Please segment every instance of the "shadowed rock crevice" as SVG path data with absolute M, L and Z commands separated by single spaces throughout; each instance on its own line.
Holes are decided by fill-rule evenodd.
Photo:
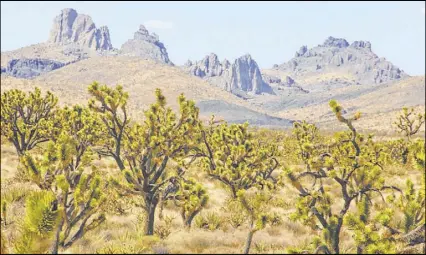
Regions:
M 41 74 L 55 70 L 64 66 L 65 64 L 60 62 L 47 59 L 13 59 L 9 61 L 9 62 L 6 68 L 2 68 L 1 72 L 14 77 L 21 78 L 25 78 L 27 79 L 32 78 Z

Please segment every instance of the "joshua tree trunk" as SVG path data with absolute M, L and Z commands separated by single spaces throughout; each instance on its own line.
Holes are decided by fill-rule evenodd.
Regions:
M 125 168 L 124 164 L 121 158 L 119 157 L 121 156 L 114 156 L 115 162 L 116 160 L 117 165 L 122 172 Z
M 332 233 L 331 243 L 332 253 L 335 254 L 340 254 L 340 250 L 339 246 L 340 240 L 340 232 L 342 224 L 343 221 L 340 218 L 339 221 L 337 225 L 335 230 Z
M 184 219 L 185 221 L 185 227 L 187 227 L 189 229 L 191 226 L 192 222 L 195 217 L 201 210 L 195 210 L 195 211 L 191 213 L 191 214 L 188 218 Z
M 60 241 L 60 233 L 62 229 L 64 222 L 63 218 L 57 227 L 53 243 L 50 249 L 50 254 L 58 254 L 58 250 Z
M 251 229 L 247 237 L 247 238 L 244 250 L 244 254 L 249 254 L 249 252 L 251 245 L 253 237 L 253 236 L 255 232 L 253 229 Z
M 154 228 L 155 212 L 157 204 L 157 201 L 152 201 L 148 200 L 146 204 L 147 206 L 147 218 L 145 234 L 148 235 L 153 235 L 154 233 Z

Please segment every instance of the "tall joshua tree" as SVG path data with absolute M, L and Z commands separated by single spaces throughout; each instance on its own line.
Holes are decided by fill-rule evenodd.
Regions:
M 130 127 L 127 123 L 126 104 L 127 97 L 120 87 L 114 90 L 110 90 L 104 86 L 99 89 L 94 83 L 89 90 L 103 106 L 96 108 L 100 113 L 105 125 L 109 131 L 112 142 L 104 144 L 107 154 L 115 158 L 119 167 L 123 171 L 127 184 L 123 185 L 117 181 L 113 183 L 129 193 L 141 196 L 143 200 L 143 209 L 147 212 L 146 235 L 153 235 L 154 227 L 155 211 L 160 200 L 161 195 L 168 184 L 177 185 L 176 177 L 182 176 L 184 172 L 181 167 L 187 165 L 185 159 L 191 150 L 197 143 L 196 127 L 198 126 L 198 115 L 199 111 L 194 102 L 188 100 L 181 94 L 178 99 L 180 116 L 176 115 L 171 108 L 166 106 L 166 99 L 158 88 L 155 92 L 156 100 L 145 113 L 145 120 L 143 124 L 137 123 Z M 171 171 L 168 165 L 172 161 L 178 162 L 179 167 L 177 176 L 171 176 Z M 122 113 L 121 119 L 116 113 L 119 108 Z M 91 107 L 94 108 L 94 101 L 91 101 Z

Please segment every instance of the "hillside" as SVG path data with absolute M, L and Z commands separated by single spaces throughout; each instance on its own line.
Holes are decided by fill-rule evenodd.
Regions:
M 297 120 L 305 119 L 309 121 L 318 123 L 325 127 L 333 128 L 331 124 L 334 120 L 334 116 L 329 109 L 328 100 L 334 98 L 347 108 L 348 114 L 360 111 L 363 116 L 357 123 L 358 128 L 393 133 L 391 125 L 397 115 L 404 106 L 411 107 L 415 107 L 417 111 L 425 112 L 425 76 L 416 76 L 396 82 L 378 86 L 372 86 L 348 87 L 333 91 L 328 94 L 324 93 L 316 96 L 317 101 L 307 106 L 300 106 L 301 100 L 294 99 L 294 101 L 289 102 L 287 106 L 277 112 L 276 115 L 285 118 L 289 118 Z M 421 128 L 424 132 L 425 127 Z
M 256 124 L 258 118 L 265 120 L 265 112 L 232 94 L 212 86 L 200 79 L 187 74 L 179 68 L 149 60 L 143 60 L 136 57 L 112 56 L 110 57 L 93 57 L 41 75 L 31 80 L 1 75 L 1 86 L 3 91 L 13 89 L 32 90 L 36 85 L 44 90 L 49 90 L 59 97 L 61 103 L 65 104 L 86 103 L 89 98 L 87 91 L 87 86 L 94 81 L 111 86 L 121 84 L 130 95 L 130 114 L 136 118 L 140 117 L 142 112 L 150 104 L 154 102 L 154 92 L 156 88 L 162 89 L 172 108 L 177 109 L 177 96 L 183 92 L 187 98 L 193 99 L 197 102 L 213 100 L 218 100 L 224 102 L 229 106 L 238 107 L 240 115 L 227 114 L 225 109 L 219 109 L 220 114 L 216 114 L 219 118 L 223 117 L 227 121 L 248 121 Z M 204 118 L 209 119 L 211 114 L 218 113 L 213 109 L 209 109 L 205 114 L 201 111 Z M 244 112 L 251 113 L 244 118 Z M 290 122 L 282 120 L 281 124 Z
M 213 114 L 230 122 L 248 122 L 254 125 L 288 128 L 293 120 L 305 119 L 331 129 L 337 126 L 328 125 L 333 116 L 327 105 L 332 98 L 342 103 L 350 113 L 361 111 L 364 117 L 359 125 L 364 129 L 389 130 L 396 112 L 404 106 L 422 107 L 425 102 L 425 76 L 411 77 L 398 67 L 374 53 L 374 48 L 369 41 L 355 41 L 351 43 L 342 38 L 328 37 L 323 43 L 309 49 L 305 44 L 296 52 L 293 58 L 269 69 L 262 69 L 248 53 L 230 62 L 224 57 L 221 61 L 214 52 L 198 61 L 188 61 L 184 66 L 175 66 L 169 58 L 165 45 L 155 33 L 150 33 L 142 24 L 132 37 L 117 49 L 112 46 L 108 27 L 104 26 L 97 28 L 91 17 L 68 8 L 55 17 L 47 41 L 14 50 L 1 53 L 1 81 L 2 90 L 17 88 L 27 90 L 37 85 L 43 89 L 55 92 L 63 103 L 85 103 L 88 98 L 86 87 L 94 81 L 110 85 L 121 84 L 130 94 L 130 108 L 132 116 L 140 116 L 143 109 L 152 102 L 155 88 L 161 88 L 173 107 L 177 106 L 176 97 L 181 93 L 196 101 L 201 108 L 201 115 L 207 119 Z

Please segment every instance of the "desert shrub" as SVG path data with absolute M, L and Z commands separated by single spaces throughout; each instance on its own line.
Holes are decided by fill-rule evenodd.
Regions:
M 163 218 L 164 224 L 158 225 L 156 229 L 154 230 L 154 234 L 158 236 L 162 239 L 166 239 L 172 232 L 172 225 L 173 221 L 175 218 L 170 216 L 166 216 Z
M 271 226 L 281 226 L 283 224 L 283 220 L 281 215 L 279 213 L 275 212 L 273 212 L 270 217 L 270 222 Z
M 148 252 L 149 250 L 146 246 L 140 245 L 131 245 L 124 243 L 122 244 L 113 244 L 100 248 L 95 251 L 95 254 L 144 254 Z
M 161 245 L 157 245 L 153 247 L 152 248 L 152 252 L 155 254 L 170 254 L 170 250 L 165 246 Z
M 198 228 L 206 229 L 209 230 L 213 231 L 218 229 L 222 226 L 223 222 L 223 220 L 219 214 L 215 212 L 208 212 L 204 214 L 203 213 L 199 214 L 195 219 L 195 223 Z
M 228 199 L 226 202 L 225 206 L 223 208 L 224 212 L 227 213 L 226 220 L 226 222 L 230 224 L 233 228 L 237 228 L 241 226 L 245 223 L 247 219 L 247 215 L 244 212 L 242 207 L 240 203 L 234 199 Z

